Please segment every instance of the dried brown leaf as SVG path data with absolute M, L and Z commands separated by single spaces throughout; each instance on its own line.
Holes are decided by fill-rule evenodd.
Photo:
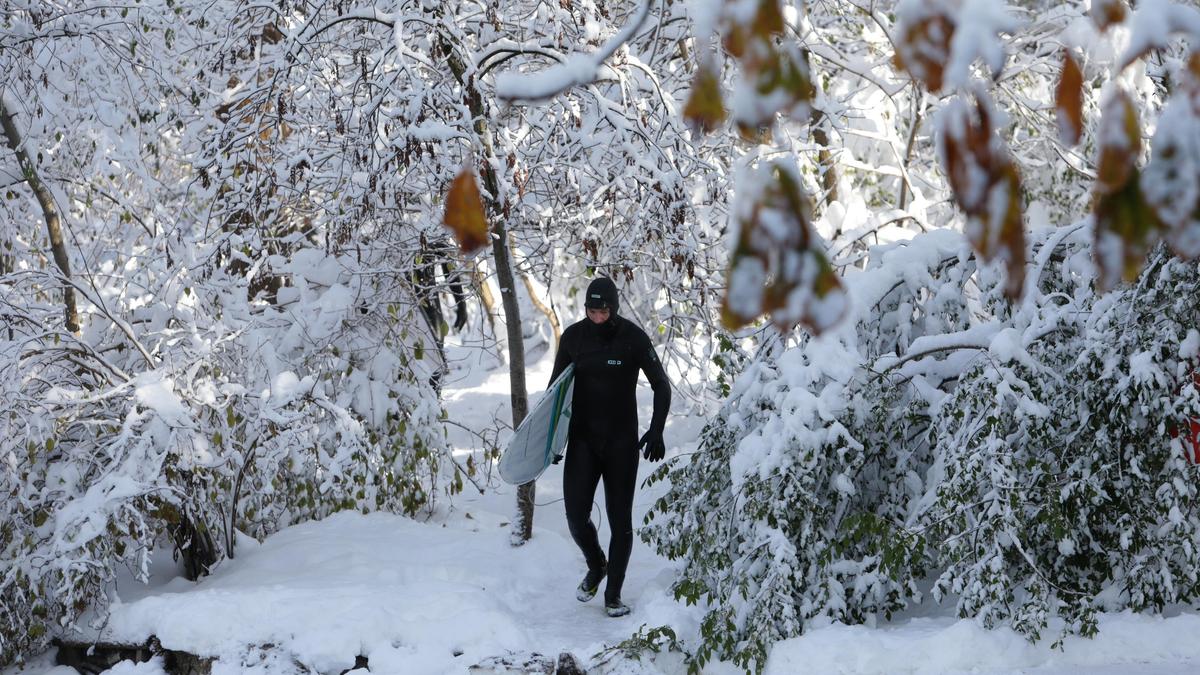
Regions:
M 799 323 L 814 333 L 819 333 L 833 326 L 845 315 L 848 302 L 839 278 L 825 256 L 811 223 L 811 203 L 798 182 L 785 170 L 775 165 L 769 184 L 758 197 L 748 215 L 742 219 L 737 244 L 731 257 L 726 294 L 722 304 L 722 321 L 730 330 L 743 326 L 764 314 L 770 314 L 772 322 L 780 331 L 789 331 Z M 765 219 L 772 223 L 769 227 L 763 224 Z
M 1103 32 L 1113 25 L 1123 22 L 1127 14 L 1127 9 L 1123 0 L 1092 0 L 1090 14 L 1097 27 Z
M 947 108 L 942 125 L 942 162 L 955 201 L 967 217 L 965 232 L 970 243 L 982 260 L 989 261 L 997 258 L 1004 262 L 1008 274 L 1004 293 L 1013 300 L 1021 296 L 1025 272 L 1026 256 L 1022 210 L 1020 177 L 1010 153 L 997 136 L 992 124 L 989 105 L 981 98 L 976 98 L 973 107 L 963 102 Z
M 751 27 L 751 32 L 756 36 L 764 40 L 769 40 L 773 37 L 783 33 L 784 27 L 784 20 L 780 5 L 779 0 L 759 0 L 758 8 Z
M 452 231 L 463 253 L 469 255 L 485 247 L 489 241 L 489 230 L 483 203 L 473 171 L 465 167 L 453 181 L 447 194 L 443 224 Z
M 720 126 L 727 116 L 723 104 L 720 83 L 715 69 L 708 65 L 703 65 L 698 70 L 687 102 L 684 107 L 683 114 L 685 120 L 706 133 L 710 133 Z
M 945 67 L 949 60 L 950 48 L 956 26 L 952 17 L 942 12 L 933 11 L 909 25 L 902 26 L 896 44 L 896 51 L 893 58 L 894 64 L 922 83 L 930 92 L 942 90 Z
M 262 37 L 263 41 L 269 44 L 276 44 L 283 40 L 285 37 L 281 30 L 273 22 L 268 22 L 264 27 L 262 31 Z
M 1007 200 L 1001 222 L 996 254 L 1004 261 L 1006 268 L 1005 295 L 1013 301 L 1021 297 L 1024 285 L 1026 264 L 1026 245 L 1022 214 L 1021 187 L 1019 175 L 1015 165 L 1010 163 L 1004 171 L 1003 179 Z
M 1060 139 L 1068 145 L 1074 145 L 1079 142 L 1083 129 L 1083 77 L 1081 68 L 1069 51 L 1064 50 L 1064 61 L 1061 76 L 1055 94 L 1055 101 Z

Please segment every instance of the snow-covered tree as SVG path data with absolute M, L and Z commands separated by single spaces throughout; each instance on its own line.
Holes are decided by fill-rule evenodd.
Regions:
M 0 418 L 3 495 L 0 650 L 5 661 L 41 645 L 92 606 L 102 607 L 116 568 L 125 564 L 144 576 L 151 552 L 171 544 L 193 578 L 224 556 L 234 556 L 238 531 L 261 537 L 287 525 L 347 508 L 417 514 L 430 510 L 439 492 L 460 490 L 473 467 L 454 463 L 446 448 L 432 377 L 438 369 L 430 330 L 422 325 L 412 262 L 382 268 L 371 231 L 349 238 L 337 220 L 296 194 L 283 190 L 284 138 L 293 136 L 288 123 L 258 118 L 254 130 L 222 146 L 223 114 L 253 116 L 244 100 L 206 88 L 206 75 L 218 72 L 229 89 L 220 61 L 252 60 L 280 42 L 270 24 L 255 24 L 257 14 L 222 16 L 215 10 L 167 1 L 120 9 L 93 3 L 33 3 L 4 15 L 4 111 L 16 127 L 33 170 L 19 168 L 16 150 L 2 161 L 9 179 L 4 221 L 5 263 L 0 288 L 5 408 Z M 34 171 L 60 211 L 72 276 L 48 260 L 42 229 L 23 226 L 42 218 L 30 176 Z M 59 288 L 69 283 L 79 303 L 79 332 L 63 327 Z

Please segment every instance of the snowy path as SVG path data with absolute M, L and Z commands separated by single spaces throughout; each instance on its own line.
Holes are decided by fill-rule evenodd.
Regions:
M 700 611 L 674 603 L 669 594 L 673 566 L 637 541 L 624 593 L 635 613 L 619 620 L 604 616 L 599 598 L 583 605 L 572 597 L 584 565 L 566 530 L 561 501 L 561 467 L 553 467 L 539 483 L 534 539 L 520 549 L 509 546 L 507 524 L 515 503 L 514 488 L 497 483 L 483 496 L 469 489 L 428 523 L 385 514 L 342 514 L 287 529 L 260 545 L 249 540 L 209 578 L 195 585 L 178 578 L 151 588 L 123 585 L 105 636 L 139 642 L 154 633 L 169 648 L 222 657 L 213 673 L 304 673 L 297 665 L 335 674 L 353 665 L 356 654 L 367 655 L 372 673 L 420 674 L 465 673 L 470 666 L 510 650 L 548 654 L 570 651 L 583 659 L 630 636 L 642 625 L 671 624 L 683 638 L 694 632 Z M 1200 672 L 1200 616 L 1187 614 L 1168 619 L 1127 616 L 1105 617 L 1098 640 L 1069 640 L 1064 652 L 1053 652 L 1045 645 L 1032 646 L 1009 631 L 989 631 L 945 616 L 917 618 L 880 628 L 833 626 L 776 646 L 767 673 L 962 673 L 1064 675 L 1071 673 L 1171 675 Z M 472 368 L 446 393 L 451 418 L 471 428 L 486 425 L 494 415 L 507 416 L 506 373 L 501 369 L 478 375 Z M 667 430 L 676 452 L 693 448 L 698 420 L 676 420 Z M 626 662 L 618 673 L 684 673 L 676 656 L 636 667 Z M 111 674 L 161 675 L 160 665 L 119 665 Z M 547 379 L 550 359 L 543 357 L 530 372 L 531 388 L 538 389 Z M 659 493 L 641 489 L 634 504 L 637 524 Z M 704 669 L 711 675 L 740 672 L 721 663 Z M 649 390 L 639 391 L 645 416 L 649 414 Z M 592 515 L 603 514 L 602 493 Z M 601 539 L 607 541 L 607 524 L 600 521 Z M 455 444 L 469 446 L 465 433 Z M 653 467 L 643 462 L 643 477 Z M 50 669 L 57 675 L 74 671 Z

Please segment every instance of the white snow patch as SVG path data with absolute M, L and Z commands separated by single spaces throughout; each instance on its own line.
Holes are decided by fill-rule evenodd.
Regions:
M 1051 648 L 1049 639 L 1033 645 L 1010 628 L 987 630 L 973 621 L 945 618 L 915 619 L 906 624 L 873 629 L 862 626 L 835 625 L 813 630 L 804 636 L 779 643 L 771 653 L 765 673 L 779 675 L 801 672 L 850 675 L 875 675 L 971 673 L 1094 673 L 1099 668 L 1115 666 L 1109 673 L 1193 673 L 1180 664 L 1200 665 L 1200 642 L 1193 637 L 1200 628 L 1200 617 L 1191 614 L 1167 618 L 1122 613 L 1102 616 L 1097 639 L 1067 637 L 1060 652 Z
M 1184 340 L 1180 343 L 1178 355 L 1182 359 L 1194 359 L 1200 355 L 1200 332 L 1196 329 L 1189 329 Z
M 188 410 L 180 398 L 175 393 L 173 380 L 158 373 L 152 372 L 146 372 L 137 377 L 135 388 L 135 398 L 139 404 L 151 410 L 161 419 L 171 425 L 176 426 L 182 424 L 189 416 Z

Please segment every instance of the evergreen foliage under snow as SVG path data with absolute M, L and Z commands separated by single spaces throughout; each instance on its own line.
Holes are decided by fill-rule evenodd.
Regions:
M 1136 286 L 1097 298 L 1082 226 L 1038 232 L 1034 247 L 1037 286 L 1021 305 L 1008 305 L 990 268 L 978 269 L 959 235 L 939 231 L 874 251 L 866 271 L 846 275 L 859 317 L 828 336 L 765 352 L 741 373 L 724 408 L 707 429 L 701 452 L 659 469 L 653 480 L 670 479 L 670 489 L 649 516 L 642 536 L 662 553 L 685 563 L 674 590 L 679 598 L 707 603 L 700 659 L 731 659 L 747 668 L 762 668 L 770 644 L 828 621 L 871 622 L 931 597 L 991 626 L 1006 624 L 1035 639 L 1053 619 L 1062 619 L 1062 633 L 1093 633 L 1098 611 L 1154 611 L 1198 597 L 1200 515 L 1196 514 L 1198 469 L 1180 436 L 1186 421 L 1200 415 L 1200 399 L 1192 381 L 1198 365 L 1200 268 L 1159 252 Z

